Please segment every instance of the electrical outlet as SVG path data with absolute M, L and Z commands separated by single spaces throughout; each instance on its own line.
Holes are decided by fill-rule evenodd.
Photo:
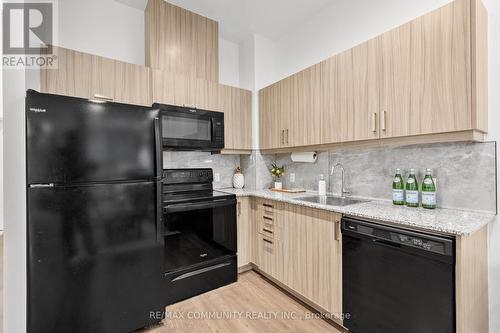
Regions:
M 290 173 L 290 181 L 291 183 L 295 182 L 295 173 Z
M 216 182 L 220 182 L 220 175 L 219 173 L 215 173 L 214 176 L 214 181 Z

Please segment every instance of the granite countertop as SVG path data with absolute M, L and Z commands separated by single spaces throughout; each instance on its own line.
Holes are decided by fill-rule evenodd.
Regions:
M 258 190 L 236 189 L 228 188 L 230 189 L 217 189 L 221 191 L 234 194 L 238 197 L 251 196 L 305 206 L 308 207 L 322 209 L 355 217 L 371 219 L 386 224 L 399 226 L 424 231 L 456 236 L 472 234 L 494 220 L 496 215 L 492 213 L 439 208 L 432 210 L 421 208 L 413 208 L 402 206 L 395 206 L 389 201 L 383 201 L 375 200 L 344 206 L 334 206 L 308 202 L 298 200 L 296 198 L 313 195 L 317 195 L 317 192 L 311 192 L 290 194 L 286 193 L 275 192 L 268 190 Z

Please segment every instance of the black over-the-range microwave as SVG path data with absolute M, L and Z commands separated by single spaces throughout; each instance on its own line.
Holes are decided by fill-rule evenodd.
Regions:
M 193 108 L 169 105 L 159 104 L 155 103 L 153 107 L 161 109 L 162 145 L 164 150 L 191 150 L 217 152 L 224 148 L 224 113 L 197 109 Z

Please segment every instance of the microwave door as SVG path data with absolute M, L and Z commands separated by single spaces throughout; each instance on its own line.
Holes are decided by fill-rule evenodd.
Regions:
M 164 147 L 179 148 L 198 148 L 208 147 L 212 144 L 212 140 L 214 129 L 214 124 L 211 117 L 203 115 L 167 112 L 162 115 L 162 131 L 163 145 Z

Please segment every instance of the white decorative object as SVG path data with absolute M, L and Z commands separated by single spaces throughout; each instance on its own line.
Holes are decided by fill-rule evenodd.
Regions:
M 241 189 L 244 187 L 245 181 L 244 176 L 242 173 L 240 168 L 238 167 L 237 167 L 233 176 L 233 187 L 236 189 Z
M 274 184 L 274 188 L 280 190 L 282 189 L 282 182 L 280 181 L 275 181 Z
M 291 159 L 293 162 L 312 163 L 316 162 L 317 158 L 317 153 L 315 152 L 295 152 L 291 154 Z

